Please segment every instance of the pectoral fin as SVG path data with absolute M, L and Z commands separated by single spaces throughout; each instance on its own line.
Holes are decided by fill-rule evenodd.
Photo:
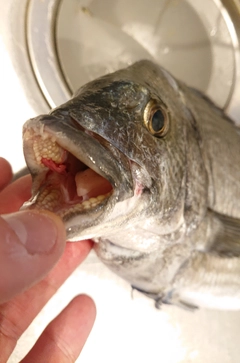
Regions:
M 219 229 L 214 242 L 211 247 L 210 252 L 214 252 L 222 256 L 240 256 L 240 220 L 235 218 L 215 213 L 216 218 L 221 222 Z
M 171 303 L 179 305 L 179 303 L 190 305 L 217 309 L 234 310 L 240 310 L 240 220 L 218 214 L 214 214 L 214 218 L 217 226 L 214 240 L 206 251 L 193 251 L 190 257 L 181 267 L 176 274 L 172 282 Z

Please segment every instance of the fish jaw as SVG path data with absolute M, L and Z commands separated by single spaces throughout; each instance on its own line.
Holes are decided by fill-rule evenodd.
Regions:
M 107 231 L 114 228 L 114 223 L 117 225 L 127 218 L 127 212 L 133 211 L 141 198 L 144 187 L 134 176 L 137 167 L 135 163 L 131 162 L 121 153 L 121 163 L 111 154 L 101 142 L 86 130 L 74 127 L 71 123 L 71 119 L 64 116 L 65 123 L 61 123 L 61 119 L 51 115 L 43 115 L 30 120 L 25 123 L 23 130 L 23 141 L 25 158 L 33 179 L 32 198 L 24 204 L 23 208 L 34 209 L 47 209 L 59 215 L 65 223 L 68 240 L 77 240 L 98 237 L 100 232 Z M 122 165 L 126 166 L 123 171 Z

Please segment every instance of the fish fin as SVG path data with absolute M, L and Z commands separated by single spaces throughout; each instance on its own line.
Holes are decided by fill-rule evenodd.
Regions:
M 178 299 L 174 301 L 174 297 L 173 299 L 174 294 L 174 290 L 170 290 L 163 296 L 161 298 L 155 299 L 155 307 L 158 308 L 163 304 L 170 305 L 174 305 L 179 307 L 185 310 L 193 312 L 194 311 L 199 308 L 198 307 L 198 306 L 192 304 Z
M 226 256 L 231 257 L 236 256 L 240 256 L 240 220 L 238 219 L 216 213 L 214 213 L 215 217 L 221 222 L 220 225 L 219 230 L 216 235 L 216 237 L 213 243 L 210 248 L 209 252 L 216 253 L 222 256 Z
M 132 285 L 132 291 L 136 290 L 141 293 L 145 295 L 147 297 L 154 300 L 155 302 L 155 306 L 157 309 L 161 309 L 161 306 L 164 304 L 172 304 L 166 299 L 165 301 L 162 293 L 156 293 L 148 292 L 144 290 Z
M 234 218 L 211 211 L 211 215 L 214 223 L 212 225 L 214 232 L 214 238 L 205 250 L 193 250 L 189 258 L 184 262 L 175 275 L 171 284 L 171 294 L 169 294 L 170 302 L 176 305 L 186 305 L 204 307 L 217 309 L 236 310 L 240 310 L 240 219 Z
M 176 305 L 181 308 L 185 310 L 192 311 L 194 311 L 199 308 L 198 307 L 192 304 L 190 304 L 186 302 L 178 300 L 179 301 L 172 301 L 172 297 L 173 291 L 169 291 L 165 296 L 163 293 L 153 293 L 145 291 L 132 285 L 132 291 L 136 290 L 143 294 L 147 297 L 153 299 L 155 302 L 155 308 L 160 310 L 163 304 L 164 305 L 172 305 L 172 304 Z
M 153 299 L 157 302 L 161 300 L 162 298 L 162 294 L 161 296 L 157 293 L 148 292 L 133 285 L 131 285 L 132 289 L 132 293 L 135 290 L 143 294 L 149 298 Z M 157 306 L 155 306 L 159 308 L 161 304 L 160 303 L 159 307 Z
M 177 305 L 182 304 L 201 307 L 224 310 L 240 310 L 240 257 L 221 255 L 215 252 L 210 252 L 194 251 L 189 259 L 179 269 L 172 282 L 172 290 L 171 303 Z

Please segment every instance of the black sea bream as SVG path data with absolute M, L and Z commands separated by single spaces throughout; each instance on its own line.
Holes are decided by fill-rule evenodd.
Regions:
M 223 309 L 240 309 L 240 131 L 229 118 L 206 97 L 176 80 L 165 70 L 149 61 L 140 61 L 127 68 L 97 79 L 80 88 L 70 101 L 51 111 L 49 115 L 42 115 L 25 122 L 23 133 L 25 158 L 33 178 L 33 198 L 25 204 L 25 208 L 49 209 L 62 217 L 66 226 L 68 240 L 73 241 L 89 238 L 93 239 L 97 255 L 112 270 L 130 282 L 132 286 L 155 299 L 157 304 L 166 303 L 192 307 L 202 306 Z

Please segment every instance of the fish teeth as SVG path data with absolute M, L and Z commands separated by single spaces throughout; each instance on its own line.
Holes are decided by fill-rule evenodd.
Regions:
M 59 199 L 61 198 L 61 193 L 59 190 L 53 189 L 52 188 L 49 192 L 49 189 L 46 189 L 40 193 L 37 199 L 37 201 L 35 205 L 36 207 L 46 209 L 52 211 L 53 211 L 55 207 L 57 207 L 59 203 Z
M 32 147 L 35 159 L 38 165 L 44 166 L 43 162 L 42 164 L 42 159 L 46 159 L 51 160 L 57 164 L 63 163 L 64 160 L 66 156 L 66 152 L 56 141 L 56 137 L 52 136 L 46 132 L 42 132 L 41 135 L 35 133 L 34 130 L 30 129 L 31 130 L 26 130 L 24 133 L 24 141 L 31 141 L 32 143 Z
M 47 134 L 47 137 L 38 136 L 34 137 L 33 142 L 33 150 L 35 157 L 36 160 L 39 165 L 43 165 L 41 161 L 43 158 L 46 159 L 52 160 L 56 163 L 58 164 L 62 163 L 65 155 L 65 150 L 61 147 L 59 145 L 55 140 L 54 138 L 50 137 Z
M 77 204 L 73 206 L 63 210 L 57 213 L 59 216 L 63 218 L 66 214 L 70 213 L 79 212 L 90 209 L 94 207 L 95 207 L 112 194 L 110 191 L 109 193 L 108 193 L 104 195 L 100 195 L 95 198 L 91 198 L 87 200 L 80 204 Z
M 44 209 L 51 210 L 49 211 L 54 211 L 59 206 L 59 202 L 61 199 L 61 195 L 62 197 L 60 190 L 54 189 L 45 189 L 38 195 L 36 203 L 34 205 L 35 208 Z M 91 198 L 87 200 L 82 203 L 76 204 L 58 212 L 56 213 L 61 217 L 63 217 L 70 212 L 70 213 L 75 212 L 79 212 L 87 210 L 95 207 L 99 204 L 105 199 L 112 194 L 110 192 L 104 195 L 100 195 L 95 198 Z

